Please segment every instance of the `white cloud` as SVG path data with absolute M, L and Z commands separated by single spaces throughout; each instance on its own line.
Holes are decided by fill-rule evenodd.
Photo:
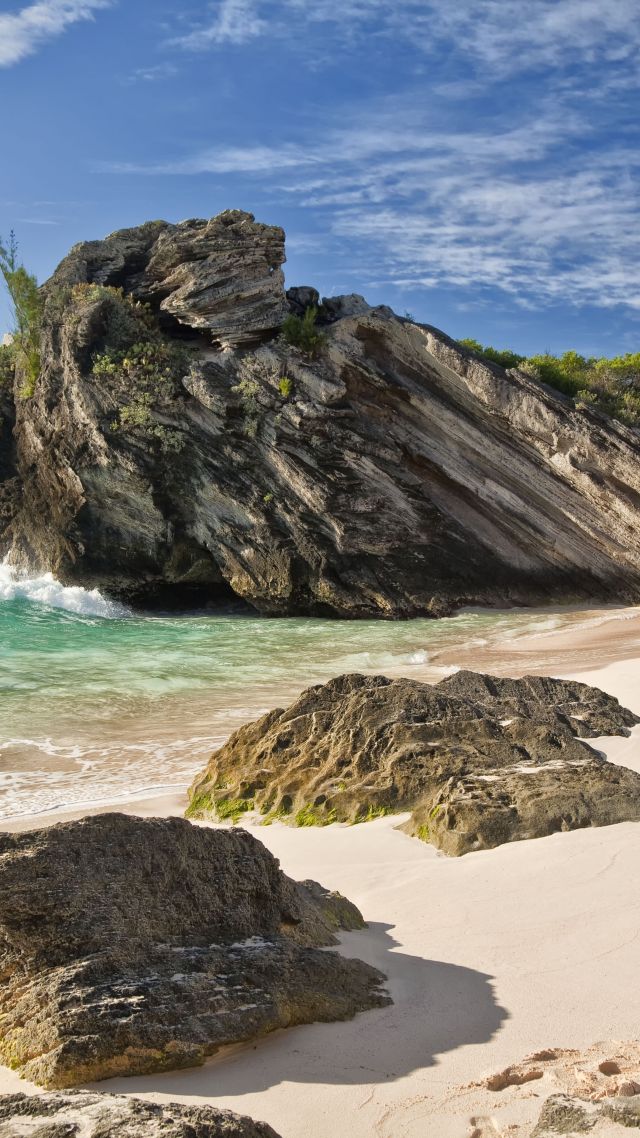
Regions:
M 137 68 L 131 74 L 127 76 L 124 82 L 132 84 L 133 83 L 142 82 L 146 83 L 153 82 L 157 82 L 175 77 L 179 72 L 178 68 L 174 65 L 168 62 L 164 62 L 160 64 Z
M 325 49 L 300 30 L 321 23 L 334 30 L 343 47 L 373 33 L 407 41 L 427 55 L 441 52 L 444 42 L 454 45 L 483 70 L 483 82 L 530 68 L 561 68 L 573 61 L 628 65 L 640 48 L 640 25 L 637 0 L 541 0 L 526 5 L 520 0 L 404 0 L 280 0 L 270 0 L 268 21 L 262 15 L 264 0 L 219 0 L 214 16 L 171 42 L 187 50 L 201 50 L 227 43 L 241 44 L 262 35 L 286 39 L 308 51 Z M 452 98 L 474 93 L 471 77 L 467 89 L 451 87 Z
M 262 34 L 268 27 L 267 23 L 259 16 L 256 4 L 251 0 L 220 0 L 216 8 L 212 19 L 196 27 L 190 32 L 169 41 L 174 45 L 187 50 L 201 51 L 213 46 L 228 44 L 242 44 Z
M 176 161 L 145 167 L 115 166 L 110 171 L 181 175 L 216 174 L 232 178 L 258 176 L 262 187 L 312 211 L 339 271 L 358 265 L 359 285 L 383 280 L 401 287 L 453 286 L 470 290 L 499 289 L 527 307 L 557 302 L 638 307 L 637 265 L 640 261 L 640 213 L 637 190 L 640 154 L 621 142 L 589 146 L 590 123 L 551 99 L 523 118 L 477 122 L 476 128 L 441 129 L 408 95 L 404 108 L 395 99 L 358 117 L 343 115 L 350 127 L 328 127 L 308 145 L 290 144 L 209 149 Z
M 113 0 L 41 0 L 41 2 L 29 5 L 14 13 L 0 13 L 0 67 L 12 66 L 34 53 L 49 40 L 59 35 L 76 22 L 93 18 L 94 11 L 110 6 Z

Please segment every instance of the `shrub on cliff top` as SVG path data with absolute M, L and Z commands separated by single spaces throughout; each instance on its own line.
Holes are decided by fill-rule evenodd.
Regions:
M 40 352 L 40 333 L 42 313 L 42 304 L 36 277 L 28 272 L 23 264 L 18 262 L 18 245 L 14 232 L 11 230 L 7 247 L 0 241 L 0 273 L 3 278 L 9 295 L 14 323 L 12 347 L 14 352 L 14 357 L 24 376 L 23 386 L 20 393 L 23 398 L 30 398 L 33 394 L 41 363 Z
M 533 378 L 573 398 L 578 408 L 592 407 L 632 427 L 640 427 L 640 353 L 628 353 L 623 356 L 608 358 L 584 357 L 572 349 L 557 357 L 547 353 L 525 357 L 510 351 L 501 351 L 468 339 L 459 342 L 480 357 L 508 368 L 517 367 Z
M 315 357 L 325 340 L 325 335 L 317 330 L 316 323 L 318 309 L 312 306 L 306 309 L 303 318 L 293 314 L 288 315 L 282 325 L 282 335 L 285 341 L 310 357 Z

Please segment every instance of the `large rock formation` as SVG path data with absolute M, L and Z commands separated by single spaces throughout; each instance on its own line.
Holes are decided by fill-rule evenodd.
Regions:
M 637 599 L 640 593 L 640 446 L 638 433 L 574 403 L 523 375 L 481 362 L 437 330 L 398 317 L 355 296 L 324 300 L 318 319 L 324 338 L 314 358 L 277 335 L 288 309 L 299 317 L 318 296 L 313 289 L 283 290 L 284 233 L 236 210 L 208 221 L 156 222 L 75 247 L 47 284 L 41 372 L 32 399 L 17 399 L 16 460 L 4 474 L 13 489 L 0 496 L 0 548 L 17 566 L 51 570 L 65 582 L 91 585 L 139 603 L 242 598 L 262 612 L 394 616 L 444 612 L 461 603 L 506 604 L 561 598 Z M 22 486 L 21 505 L 14 508 L 18 475 Z
M 238 817 L 248 809 L 301 825 L 367 821 L 383 814 L 413 811 L 405 829 L 454 856 L 515 840 L 544 836 L 552 832 L 640 819 L 640 774 L 610 763 L 576 737 L 626 733 L 639 719 L 604 692 L 576 682 L 535 677 L 513 680 L 460 672 L 434 686 L 403 679 L 346 675 L 307 690 L 286 710 L 277 709 L 236 731 L 214 756 L 191 788 L 189 814 L 193 817 Z
M 197 1065 L 223 1045 L 257 1037 L 277 1028 L 303 1023 L 351 1018 L 356 1012 L 390 1002 L 380 989 L 382 974 L 365 964 L 316 947 L 335 943 L 335 929 L 363 927 L 362 917 L 352 904 L 312 883 L 297 884 L 285 876 L 264 846 L 245 832 L 202 829 L 181 820 L 147 820 L 108 814 L 33 832 L 0 835 L 0 1059 L 34 1082 L 57 1089 L 119 1074 L 133 1074 Z
M 234 1113 L 209 1106 L 189 1106 L 173 1103 L 158 1104 L 124 1096 L 72 1092 L 65 1094 L 49 1094 L 30 1096 L 20 1094 L 0 1096 L 0 1133 L 3 1138 L 196 1138 L 278 1138 L 276 1132 L 268 1125 Z

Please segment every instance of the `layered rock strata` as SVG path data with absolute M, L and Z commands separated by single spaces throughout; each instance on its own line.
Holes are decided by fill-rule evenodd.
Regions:
M 103 1078 L 198 1065 L 223 1045 L 255 1038 L 272 1030 L 301 1023 L 338 1020 L 389 1002 L 381 990 L 382 975 L 366 964 L 317 948 L 335 943 L 336 929 L 363 927 L 362 917 L 352 904 L 312 882 L 299 884 L 286 877 L 266 848 L 247 833 L 201 829 L 181 820 L 141 819 L 110 813 L 33 832 L 0 835 L 0 1059 L 39 1085 L 57 1089 Z
M 320 298 L 310 287 L 283 291 L 284 233 L 238 210 L 205 221 L 153 222 L 75 247 L 46 285 L 41 372 L 31 399 L 16 398 L 15 452 L 0 497 L 0 549 L 17 567 L 53 571 L 64 583 L 81 583 L 141 605 L 244 600 L 262 613 L 397 617 L 443 613 L 462 603 L 499 604 L 597 598 L 627 602 L 640 597 L 640 443 L 638 433 L 556 394 L 525 375 L 480 361 L 436 329 L 399 318 L 386 307 L 372 308 L 359 296 L 326 298 L 319 308 L 320 343 L 312 356 L 279 334 L 288 311 L 299 317 Z
M 158 1104 L 124 1096 L 73 1092 L 28 1096 L 20 1094 L 0 1096 L 0 1132 L 3 1138 L 195 1138 L 267 1138 L 279 1138 L 269 1125 L 211 1106 L 188 1106 L 172 1103 Z
M 247 810 L 300 825 L 362 822 L 385 814 L 412 811 L 406 830 L 454 855 L 564 830 L 640 819 L 640 774 L 609 762 L 580 739 L 599 735 L 626 734 L 640 719 L 602 691 L 577 682 L 535 677 L 511 680 L 462 671 L 434 685 L 380 676 L 345 675 L 304 692 L 289 708 L 275 710 L 236 731 L 216 753 L 191 788 L 189 812 L 192 817 L 239 817 Z

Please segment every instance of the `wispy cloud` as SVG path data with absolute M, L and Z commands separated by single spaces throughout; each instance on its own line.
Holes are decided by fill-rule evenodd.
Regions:
M 360 282 L 429 288 L 444 285 L 470 290 L 498 289 L 525 306 L 559 302 L 640 308 L 640 289 L 636 267 L 640 259 L 639 156 L 636 146 L 620 142 L 588 147 L 586 163 L 581 144 L 590 143 L 591 124 L 576 111 L 549 100 L 518 120 L 497 116 L 475 128 L 440 130 L 408 95 L 403 108 L 396 101 L 350 119 L 351 127 L 329 127 L 310 144 L 211 148 L 178 160 L 145 167 L 126 165 L 104 167 L 114 172 L 184 175 L 210 174 L 259 178 L 261 186 L 310 211 L 331 246 L 337 269 L 357 262 Z
M 91 19 L 96 11 L 110 6 L 113 0 L 41 0 L 41 2 L 29 5 L 13 13 L 0 13 L 0 67 L 9 67 L 33 54 L 48 41 L 60 35 L 70 26 L 79 21 Z
M 428 55 L 439 53 L 444 42 L 457 43 L 472 64 L 492 68 L 494 78 L 532 68 L 563 68 L 577 60 L 614 65 L 627 63 L 638 51 L 640 40 L 637 0 L 553 0 L 540 0 L 528 5 L 516 0 L 386 0 L 282 0 L 218 0 L 210 17 L 193 27 L 189 33 L 175 37 L 172 42 L 183 49 L 199 51 L 230 43 L 241 44 L 260 36 L 286 39 L 304 51 L 313 50 L 313 37 L 302 34 L 303 30 L 324 25 L 327 31 L 334 30 L 340 46 L 352 46 L 363 36 L 379 35 L 409 42 L 414 48 Z
M 179 74 L 179 68 L 173 64 L 168 62 L 137 68 L 126 77 L 123 81 L 128 84 L 132 84 L 140 82 L 146 83 L 157 82 L 173 78 Z
M 268 24 L 259 14 L 254 0 L 220 0 L 213 10 L 209 19 L 197 25 L 188 33 L 174 38 L 169 42 L 185 50 L 202 51 L 214 46 L 233 44 L 239 45 L 259 36 L 268 29 Z

